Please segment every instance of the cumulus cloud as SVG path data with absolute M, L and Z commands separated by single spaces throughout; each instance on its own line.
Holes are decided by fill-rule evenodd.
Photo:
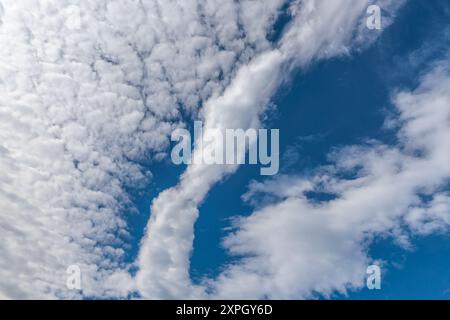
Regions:
M 226 298 L 310 298 L 319 295 L 327 297 L 337 292 L 342 293 L 363 286 L 366 268 L 372 262 L 366 251 L 372 239 L 380 235 L 392 237 L 398 244 L 409 247 L 411 235 L 426 235 L 437 232 L 447 231 L 450 226 L 450 195 L 447 188 L 450 176 L 450 71 L 447 60 L 441 62 L 423 78 L 419 87 L 413 91 L 398 93 L 393 100 L 398 112 L 398 146 L 387 146 L 373 141 L 365 146 L 351 146 L 341 149 L 330 156 L 333 164 L 324 168 L 318 168 L 316 173 L 307 177 L 282 177 L 262 183 L 253 183 L 243 199 L 257 201 L 261 196 L 269 195 L 270 202 L 255 210 L 249 217 L 238 218 L 235 223 L 235 231 L 225 239 L 224 244 L 231 254 L 241 257 L 240 262 L 230 265 L 217 279 L 207 282 L 214 290 L 215 297 Z M 333 200 L 318 201 L 307 195 L 311 192 L 329 193 Z
M 364 16 L 368 1 L 303 1 L 293 3 L 292 10 L 294 17 L 279 41 L 273 47 L 259 53 L 236 71 L 235 76 L 221 94 L 213 96 L 206 101 L 201 111 L 205 128 L 257 128 L 260 124 L 260 118 L 276 89 L 287 79 L 285 75 L 295 68 L 304 67 L 315 60 L 348 53 L 353 44 L 362 42 L 361 24 L 366 22 Z M 189 279 L 189 262 L 194 234 L 194 224 L 198 215 L 198 207 L 212 186 L 226 176 L 236 170 L 237 166 L 213 166 L 192 164 L 188 167 L 181 177 L 178 185 L 163 192 L 153 202 L 150 220 L 147 227 L 147 235 L 143 240 L 138 261 L 139 271 L 137 277 L 137 288 L 144 297 L 153 298 L 201 297 L 205 295 L 203 286 L 194 286 Z
M 126 296 L 135 287 L 123 259 L 130 236 L 127 227 L 127 212 L 132 205 L 125 189 L 143 187 L 152 175 L 139 164 L 163 158 L 168 145 L 168 136 L 174 128 L 183 125 L 183 113 L 195 117 L 203 100 L 221 93 L 234 75 L 235 70 L 270 45 L 266 37 L 284 1 L 194 1 L 123 0 L 105 1 L 18 1 L 2 0 L 0 7 L 0 172 L 0 226 L 2 237 L 0 248 L 0 293 L 4 298 L 60 298 L 88 296 Z M 83 275 L 82 292 L 67 291 L 65 269 L 72 264 L 79 264 Z

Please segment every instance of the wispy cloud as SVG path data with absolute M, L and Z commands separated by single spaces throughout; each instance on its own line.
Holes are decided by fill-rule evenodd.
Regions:
M 368 5 L 367 1 L 343 1 L 303 1 L 296 3 L 295 16 L 274 48 L 261 52 L 237 70 L 235 76 L 221 94 L 206 101 L 202 111 L 206 128 L 243 128 L 258 127 L 260 118 L 276 89 L 288 78 L 287 74 L 293 69 L 306 66 L 317 59 L 326 58 L 350 52 L 352 44 L 360 43 L 362 38 L 361 26 L 365 24 L 364 14 Z M 146 237 L 143 241 L 138 261 L 139 269 L 137 277 L 137 284 L 139 291 L 144 297 L 154 298 L 203 297 L 205 287 L 193 285 L 189 278 L 189 262 L 194 234 L 194 224 L 198 216 L 198 207 L 212 186 L 226 176 L 236 170 L 237 166 L 224 166 L 190 165 L 181 177 L 178 185 L 161 193 L 153 203 Z
M 450 158 L 450 71 L 447 60 L 441 62 L 421 80 L 421 84 L 415 91 L 398 93 L 393 100 L 399 114 L 400 129 L 398 133 L 399 142 L 398 146 L 386 146 L 375 142 L 367 146 L 348 146 L 333 155 L 334 165 L 317 169 L 317 173 L 309 177 L 282 177 L 266 182 L 252 184 L 246 199 L 256 199 L 265 194 L 273 195 L 273 201 L 256 210 L 249 217 L 237 219 L 235 232 L 226 238 L 224 244 L 230 253 L 242 257 L 241 261 L 230 266 L 215 280 L 207 283 L 215 289 L 215 297 L 226 298 L 310 298 L 316 295 L 330 296 L 334 293 L 346 293 L 350 289 L 361 288 L 364 283 L 366 266 L 372 261 L 367 252 L 368 246 L 373 238 L 380 235 L 390 235 L 398 244 L 408 247 L 410 235 L 425 235 L 447 231 L 450 226 L 450 195 L 445 190 L 450 178 L 450 169 L 448 165 Z M 327 192 L 336 195 L 335 199 L 319 203 L 307 197 L 309 191 Z M 350 173 L 356 178 L 343 178 Z

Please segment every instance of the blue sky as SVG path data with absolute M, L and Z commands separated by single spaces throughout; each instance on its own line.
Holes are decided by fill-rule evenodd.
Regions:
M 266 127 L 280 128 L 281 134 L 281 172 L 290 174 L 301 173 L 327 163 L 326 155 L 335 147 L 360 143 L 369 137 L 390 144 L 395 143 L 395 132 L 382 127 L 386 116 L 392 109 L 390 95 L 393 89 L 416 88 L 419 77 L 433 61 L 445 57 L 450 41 L 448 34 L 449 8 L 446 1 L 410 1 L 398 12 L 394 22 L 383 34 L 372 47 L 361 53 L 355 53 L 351 57 L 337 58 L 318 63 L 307 70 L 298 72 L 289 84 L 279 89 L 274 102 L 277 107 Z M 379 239 L 370 246 L 370 256 L 387 262 L 383 269 L 383 287 L 380 291 L 364 289 L 350 292 L 347 296 L 336 294 L 334 298 L 349 299 L 450 299 L 450 254 L 449 235 L 443 235 L 414 238 L 414 248 L 406 250 L 392 243 L 392 239 Z M 212 277 L 217 276 L 225 265 L 232 259 L 221 245 L 221 240 L 227 234 L 231 216 L 251 214 L 251 207 L 241 200 L 251 179 L 262 180 L 257 167 L 244 165 L 239 168 L 238 172 L 213 188 L 200 208 L 201 215 L 195 226 L 195 238 L 190 273 L 192 278 L 198 280 L 205 276 Z M 176 178 L 177 169 L 169 165 L 165 169 L 155 170 L 156 185 L 173 185 Z M 424 50 L 425 46 L 426 51 L 417 62 L 407 62 L 411 53 Z M 144 216 L 150 202 L 146 197 L 141 212 Z M 287 150 L 296 150 L 294 158 L 288 159 Z
M 0 0 L 0 176 L 0 299 L 113 299 L 117 298 L 188 299 L 230 298 L 275 299 L 450 299 L 450 5 L 448 0 L 253 0 L 231 1 L 83 0 L 18 1 Z M 192 134 L 195 120 L 202 120 L 205 128 L 280 129 L 280 169 L 275 176 L 262 176 L 258 165 L 173 164 L 171 134 L 184 127 Z M 373 263 L 382 266 L 381 290 L 366 289 L 366 268 Z M 370 5 L 381 6 L 382 30 L 370 30 L 366 24 Z M 78 270 L 81 284 L 75 288 L 67 286 L 68 270 Z

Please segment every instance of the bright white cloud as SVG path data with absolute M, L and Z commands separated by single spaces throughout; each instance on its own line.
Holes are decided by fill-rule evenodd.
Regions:
M 303 67 L 316 60 L 348 53 L 352 47 L 362 48 L 372 40 L 362 29 L 367 1 L 340 0 L 336 1 L 314 0 L 295 1 L 291 8 L 294 18 L 279 42 L 273 45 L 266 38 L 285 0 L 234 1 L 160 0 L 65 1 L 61 0 L 2 0 L 0 4 L 0 203 L 0 298 L 78 298 L 82 296 L 109 297 L 126 296 L 137 289 L 144 297 L 202 297 L 206 287 L 192 285 L 188 273 L 198 206 L 215 183 L 236 170 L 235 166 L 190 166 L 182 176 L 178 185 L 161 193 L 152 205 L 152 215 L 137 263 L 140 269 L 136 283 L 123 260 L 129 238 L 126 211 L 131 205 L 125 188 L 144 186 L 152 174 L 140 167 L 139 162 L 161 159 L 167 150 L 169 133 L 176 127 L 183 126 L 181 114 L 203 117 L 208 127 L 258 127 L 260 118 L 273 94 L 293 68 Z M 248 282 L 240 294 L 250 297 L 273 296 L 306 296 L 312 289 L 325 293 L 360 284 L 359 270 L 368 260 L 361 246 L 361 231 L 386 232 L 395 227 L 393 220 L 381 213 L 355 231 L 349 232 L 344 220 L 333 218 L 324 227 L 319 218 L 328 218 L 331 211 L 321 211 L 316 219 L 305 216 L 293 217 L 293 209 L 318 210 L 300 195 L 304 187 L 313 188 L 319 176 L 311 181 L 295 181 L 287 200 L 262 209 L 240 223 L 238 231 L 226 241 L 228 249 L 239 254 L 256 253 L 255 259 L 244 260 L 207 284 L 217 296 L 228 297 L 239 291 L 240 278 Z M 420 98 L 428 102 L 426 92 L 436 93 L 434 81 L 428 79 L 423 86 L 424 96 L 419 92 L 399 95 L 397 103 L 402 115 L 402 150 L 378 146 L 367 151 L 356 147 L 345 152 L 363 152 L 367 173 L 355 181 L 335 181 L 329 172 L 326 186 L 334 192 L 350 196 L 372 186 L 374 199 L 384 177 L 382 168 L 395 171 L 398 161 L 429 170 L 426 160 L 406 156 L 410 141 L 421 141 L 437 169 L 446 156 L 434 154 L 431 142 L 436 137 L 424 128 L 436 119 L 422 117 Z M 430 203 L 420 203 L 410 189 L 398 206 L 413 202 L 417 208 L 394 217 L 403 217 L 412 230 L 424 234 L 438 230 L 449 220 L 445 215 L 448 198 L 445 193 L 436 194 Z M 321 268 L 328 277 L 308 279 L 302 292 L 291 279 L 302 281 L 311 266 L 295 258 L 292 264 L 280 265 L 287 273 L 294 272 L 293 279 L 277 274 L 273 267 L 291 250 L 310 253 L 302 238 L 296 238 L 295 225 L 302 225 L 315 241 L 318 253 L 310 258 L 320 264 L 329 256 L 329 264 Z M 283 215 L 274 227 L 287 227 L 286 237 L 273 239 L 263 250 L 258 242 L 273 220 L 272 209 L 279 207 Z M 82 293 L 67 290 L 65 269 L 77 263 L 83 272 Z M 431 192 L 444 176 L 436 170 L 427 174 L 428 184 L 416 176 L 415 184 Z M 340 278 L 341 270 L 330 271 L 329 266 L 340 261 L 345 255 L 353 262 Z M 417 101 L 417 112 L 409 113 L 400 106 Z M 395 12 L 394 1 L 382 0 L 382 6 Z M 339 162 L 355 166 L 344 151 Z M 330 243 L 346 243 L 339 248 L 327 247 Z M 405 185 L 413 171 L 405 169 Z M 342 211 L 359 207 L 344 203 Z M 386 209 L 392 209 L 393 203 L 386 200 Z M 391 160 L 378 162 L 380 155 Z M 285 243 L 292 233 L 293 243 Z M 441 139 L 447 133 L 442 125 Z M 304 273 L 295 272 L 299 264 Z M 261 263 L 261 269 L 256 270 L 255 263 Z
M 309 177 L 281 177 L 264 183 L 253 183 L 245 200 L 256 199 L 268 194 L 274 200 L 258 209 L 250 216 L 236 220 L 235 232 L 225 239 L 224 244 L 231 254 L 242 256 L 240 262 L 229 266 L 216 280 L 208 282 L 214 289 L 215 296 L 222 298 L 310 298 L 317 294 L 328 296 L 337 292 L 346 293 L 348 289 L 361 287 L 364 283 L 365 271 L 371 260 L 367 253 L 367 248 L 373 238 L 379 235 L 389 235 L 401 245 L 409 246 L 409 234 L 424 235 L 448 230 L 450 226 L 450 195 L 446 192 L 450 175 L 450 72 L 447 59 L 438 64 L 435 69 L 423 78 L 420 86 L 412 92 L 402 92 L 396 95 L 393 101 L 398 111 L 399 141 L 398 146 L 387 146 L 374 142 L 366 146 L 353 146 L 342 149 L 331 157 L 335 165 L 318 169 L 316 174 Z M 334 195 L 336 199 L 324 202 L 318 202 L 307 198 L 307 191 L 325 192 Z M 356 178 L 339 178 L 351 174 Z
M 259 120 L 275 90 L 288 78 L 284 75 L 294 68 L 305 66 L 317 59 L 348 53 L 352 44 L 362 42 L 361 26 L 365 21 L 365 11 L 368 1 L 342 1 L 303 1 L 294 3 L 293 10 L 295 17 L 275 47 L 260 53 L 238 69 L 236 75 L 221 95 L 214 95 L 206 102 L 202 110 L 206 128 L 255 128 L 259 126 Z M 146 298 L 194 298 L 204 296 L 204 287 L 192 285 L 189 276 L 189 262 L 194 234 L 194 224 L 198 216 L 198 207 L 212 186 L 225 176 L 234 172 L 237 166 L 212 166 L 195 164 L 189 166 L 182 176 L 178 185 L 163 192 L 153 203 L 146 238 L 143 240 L 138 263 L 140 269 L 137 276 L 138 291 Z
M 284 0 L 234 2 L 185 0 L 181 1 L 133 0 L 96 1 L 28 0 L 18 1 L 2 0 L 0 7 L 0 127 L 0 226 L 2 237 L 0 248 L 0 291 L 3 298 L 46 298 L 79 297 L 79 292 L 66 291 L 66 267 L 78 263 L 83 273 L 82 294 L 88 296 L 126 296 L 133 288 L 133 282 L 122 260 L 130 237 L 127 230 L 125 210 L 131 205 L 124 187 L 141 187 L 152 176 L 138 164 L 142 160 L 161 159 L 168 145 L 168 136 L 174 127 L 182 125 L 181 113 L 196 115 L 202 101 L 222 92 L 238 67 L 269 46 L 265 38 Z

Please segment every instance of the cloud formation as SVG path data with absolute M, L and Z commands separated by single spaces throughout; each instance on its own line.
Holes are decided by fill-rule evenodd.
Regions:
M 127 213 L 133 210 L 126 188 L 141 188 L 152 175 L 141 164 L 161 159 L 167 151 L 169 134 L 176 127 L 183 125 L 183 114 L 196 116 L 202 101 L 222 92 L 238 67 L 269 46 L 266 36 L 278 13 L 283 0 L 226 2 L 218 1 L 145 1 L 125 0 L 103 1 L 18 1 L 2 0 L 0 7 L 0 155 L 0 226 L 2 237 L 0 248 L 0 293 L 4 298 L 74 298 L 84 296 L 127 296 L 133 289 L 133 283 L 123 259 L 130 237 L 127 227 Z M 83 275 L 83 292 L 67 291 L 65 269 L 72 264 L 80 265 Z
M 260 118 L 276 89 L 287 79 L 286 74 L 296 68 L 305 67 L 315 60 L 350 53 L 352 45 L 366 44 L 361 26 L 365 24 L 365 11 L 369 2 L 341 0 L 342 1 L 305 1 L 295 2 L 292 7 L 293 19 L 277 44 L 272 48 L 257 54 L 249 63 L 242 66 L 236 71 L 236 75 L 220 96 L 213 96 L 205 102 L 202 112 L 205 128 L 257 128 L 260 124 Z M 198 207 L 212 186 L 223 178 L 236 170 L 237 166 L 216 166 L 191 164 L 183 174 L 178 185 L 163 192 L 154 200 L 146 236 L 143 240 L 138 261 L 139 271 L 137 277 L 137 286 L 140 293 L 146 298 L 196 298 L 205 296 L 205 287 L 192 285 L 189 275 L 189 262 L 194 235 L 194 224 L 198 216 Z
M 319 169 L 310 177 L 282 177 L 252 186 L 244 198 L 251 202 L 264 193 L 274 200 L 256 210 L 250 217 L 236 219 L 235 230 L 223 243 L 230 253 L 242 257 L 235 264 L 229 265 L 219 277 L 194 285 L 189 277 L 189 262 L 199 205 L 217 182 L 236 171 L 237 166 L 189 165 L 176 186 L 161 193 L 152 203 L 151 216 L 136 264 L 139 269 L 135 278 L 124 258 L 130 242 L 127 220 L 133 208 L 127 189 L 145 187 L 153 176 L 144 165 L 165 158 L 170 133 L 187 119 L 203 118 L 207 128 L 257 128 L 272 96 L 294 70 L 306 67 L 317 60 L 330 58 L 366 48 L 380 33 L 366 33 L 364 13 L 370 1 L 336 0 L 306 0 L 289 2 L 290 21 L 277 41 L 271 42 L 268 37 L 286 0 L 201 1 L 197 0 L 23 1 L 2 0 L 0 4 L 0 233 L 0 298 L 48 298 L 127 297 L 136 294 L 145 298 L 306 298 L 318 293 L 326 296 L 361 286 L 365 269 L 370 260 L 366 251 L 371 239 L 381 234 L 391 234 L 400 244 L 408 246 L 410 233 L 425 235 L 446 230 L 449 223 L 449 196 L 443 188 L 449 177 L 449 120 L 450 78 L 445 61 L 435 67 L 415 91 L 398 93 L 393 101 L 398 111 L 398 146 L 386 146 L 374 141 L 365 146 L 347 147 L 332 155 L 334 166 Z M 80 265 L 82 272 L 82 291 L 71 291 L 66 288 L 66 268 L 73 264 Z M 331 193 L 336 199 L 319 203 L 308 198 L 307 190 Z M 376 2 L 388 13 L 394 13 L 403 1 L 380 0 Z M 354 176 L 344 180 L 342 173 Z
M 450 195 L 447 187 L 450 180 L 450 80 L 449 60 L 439 62 L 423 79 L 419 87 L 411 92 L 401 92 L 395 95 L 393 102 L 398 112 L 398 145 L 389 146 L 373 141 L 364 146 L 348 146 L 330 155 L 332 165 L 318 169 L 311 176 L 295 177 L 284 176 L 265 182 L 252 184 L 244 199 L 255 203 L 263 196 L 270 196 L 271 201 L 256 209 L 249 217 L 237 218 L 235 222 L 235 231 L 225 239 L 224 244 L 231 254 L 241 257 L 239 262 L 229 266 L 218 278 L 208 284 L 214 288 L 215 298 L 265 298 L 284 299 L 311 298 L 320 295 L 328 297 L 337 292 L 344 293 L 364 285 L 366 267 L 372 262 L 367 253 L 368 246 L 376 236 L 390 236 L 399 244 L 406 247 L 410 246 L 410 236 L 444 232 L 450 228 Z M 307 195 L 312 192 L 328 193 L 334 200 L 319 201 Z

